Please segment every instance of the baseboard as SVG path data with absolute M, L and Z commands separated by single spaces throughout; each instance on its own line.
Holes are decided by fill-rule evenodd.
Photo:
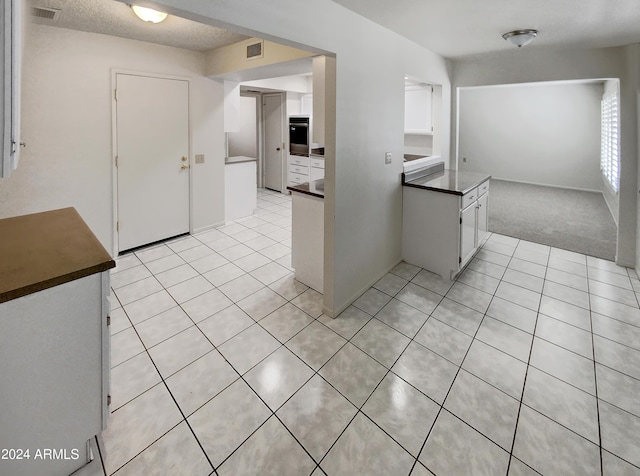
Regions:
M 551 188 L 571 190 L 598 193 L 602 194 L 602 190 L 597 190 L 581 188 L 548 184 L 533 182 L 517 180 L 510 179 L 491 176 L 491 180 L 498 180 L 507 182 L 518 183 L 529 185 L 533 185 Z
M 190 234 L 196 234 L 204 232 L 209 231 L 218 227 L 225 225 L 225 221 L 223 221 L 210 225 L 209 225 L 202 227 L 196 228 L 191 231 Z
M 323 306 L 323 312 L 328 315 L 332 317 L 336 318 L 352 304 L 365 292 L 369 289 L 377 282 L 403 261 L 401 257 L 380 276 L 373 280 L 367 285 L 362 288 L 348 299 L 346 303 L 335 309 L 334 310 L 335 315 L 333 317 Z

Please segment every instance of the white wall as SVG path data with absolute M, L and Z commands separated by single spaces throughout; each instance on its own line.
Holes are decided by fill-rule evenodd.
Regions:
M 224 136 L 222 132 L 222 85 L 204 77 L 204 54 L 102 35 L 31 24 L 25 44 L 23 86 L 22 132 L 29 146 L 23 150 L 20 166 L 9 179 L 0 181 L 0 218 L 71 206 L 76 208 L 108 251 L 113 250 L 112 131 L 112 68 L 190 77 L 192 153 L 205 154 L 205 164 L 192 164 L 192 227 L 198 230 L 224 221 Z
M 603 91 L 602 83 L 535 83 L 522 85 L 496 86 L 460 89 L 458 120 L 459 133 L 458 170 L 489 173 L 495 178 L 562 187 L 600 191 L 602 183 L 599 166 L 600 156 L 600 103 Z
M 257 111 L 256 96 L 240 96 L 240 108 L 239 112 L 240 116 L 240 130 L 237 132 L 232 132 L 228 133 L 228 157 L 243 156 L 258 158 L 257 141 Z
M 178 12 L 193 19 L 219 25 L 233 25 L 241 32 L 270 40 L 283 41 L 292 46 L 308 46 L 320 53 L 327 52 L 336 54 L 336 96 L 335 142 L 328 131 L 325 147 L 326 160 L 325 198 L 325 248 L 334 251 L 325 254 L 325 282 L 324 303 L 329 312 L 340 311 L 399 261 L 401 254 L 401 223 L 402 193 L 400 175 L 402 170 L 404 74 L 443 86 L 444 105 L 443 146 L 445 161 L 449 159 L 450 89 L 448 63 L 441 57 L 329 0 L 306 2 L 287 0 L 247 0 L 240 2 L 233 0 L 157 0 L 170 12 Z M 394 162 L 388 166 L 383 163 L 386 151 L 393 153 Z
M 638 157 L 637 102 L 637 50 L 635 45 L 626 47 L 573 50 L 517 49 L 499 54 L 478 55 L 453 62 L 453 77 L 454 87 L 525 83 L 543 81 L 620 78 L 621 102 L 621 179 L 619 197 L 618 241 L 616 259 L 617 264 L 634 267 L 635 263 L 636 248 L 637 170 Z M 456 151 L 455 140 L 451 140 L 451 150 Z M 453 110 L 457 107 L 455 96 L 453 102 Z

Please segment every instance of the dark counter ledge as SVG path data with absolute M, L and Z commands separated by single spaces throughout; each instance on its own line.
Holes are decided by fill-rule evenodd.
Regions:
M 0 219 L 0 289 L 0 302 L 5 302 L 116 267 L 115 262 L 101 244 L 74 208 L 67 208 L 4 219 Z
M 324 179 L 319 179 L 309 182 L 300 184 L 292 186 L 288 186 L 287 189 L 293 192 L 297 192 L 319 198 L 324 198 Z
M 403 185 L 411 187 L 419 188 L 457 195 L 463 195 L 492 177 L 487 174 L 450 170 L 445 170 L 441 172 L 405 182 L 403 173 Z

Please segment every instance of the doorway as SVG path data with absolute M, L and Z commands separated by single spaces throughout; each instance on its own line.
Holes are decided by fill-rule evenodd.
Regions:
M 275 191 L 282 192 L 285 183 L 283 169 L 285 146 L 284 133 L 285 111 L 283 93 L 270 93 L 262 95 L 264 136 L 264 187 Z
M 115 195 L 117 220 L 116 235 L 116 245 L 118 253 L 127 250 L 189 232 L 190 222 L 189 185 L 189 80 L 145 75 L 115 73 L 115 115 L 114 140 L 116 160 Z

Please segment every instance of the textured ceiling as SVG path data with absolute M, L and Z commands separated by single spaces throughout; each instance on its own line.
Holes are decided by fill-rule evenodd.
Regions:
M 332 0 L 376 22 L 445 57 L 453 58 L 514 48 L 502 39 L 501 34 L 515 29 L 534 28 L 540 31 L 538 38 L 524 48 L 609 47 L 640 43 L 640 0 L 393 0 Z M 163 23 L 152 25 L 139 20 L 127 4 L 113 0 L 31 0 L 31 6 L 57 8 L 62 10 L 55 20 L 46 20 L 30 17 L 37 23 L 84 31 L 99 33 L 198 51 L 206 51 L 246 39 L 243 35 L 170 15 Z
M 247 36 L 199 23 L 175 16 L 169 15 L 166 20 L 158 24 L 149 24 L 142 21 L 135 15 L 129 6 L 119 1 L 109 0 L 32 0 L 29 7 L 42 7 L 59 9 L 60 13 L 53 21 L 29 16 L 36 23 L 77 30 L 104 34 L 203 52 L 246 39 Z
M 640 43 L 640 0 L 410 0 L 332 0 L 376 22 L 445 57 L 453 58 L 514 48 L 502 39 L 501 35 L 512 30 L 532 28 L 540 31 L 538 38 L 524 48 L 531 49 L 543 48 L 608 47 Z

